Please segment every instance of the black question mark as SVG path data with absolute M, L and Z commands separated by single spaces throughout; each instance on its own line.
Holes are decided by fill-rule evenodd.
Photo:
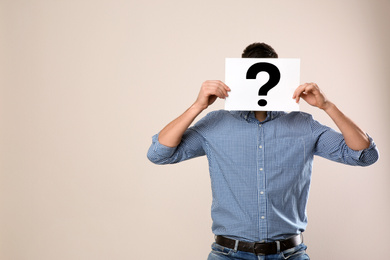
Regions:
M 279 69 L 274 65 L 270 63 L 263 62 L 259 62 L 252 65 L 248 70 L 246 75 L 246 79 L 256 79 L 258 73 L 263 72 L 263 71 L 268 73 L 269 75 L 269 79 L 264 85 L 260 87 L 258 94 L 260 97 L 261 95 L 266 96 L 268 92 L 268 91 L 275 87 L 279 82 L 281 77 Z M 261 99 L 257 102 L 259 106 L 264 106 L 267 104 L 267 100 Z

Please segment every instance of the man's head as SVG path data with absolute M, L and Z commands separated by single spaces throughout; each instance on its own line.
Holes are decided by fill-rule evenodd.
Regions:
M 274 49 L 270 46 L 264 43 L 253 43 L 245 48 L 242 54 L 242 58 L 278 58 L 278 55 Z

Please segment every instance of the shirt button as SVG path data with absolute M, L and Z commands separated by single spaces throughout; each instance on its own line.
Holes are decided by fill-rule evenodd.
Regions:
M 265 193 L 262 191 L 259 193 L 262 195 Z
M 265 219 L 265 217 L 263 216 L 261 216 L 261 219 Z
M 259 147 L 261 150 L 262 146 L 262 145 L 260 145 Z
M 259 127 L 263 126 L 261 125 L 263 124 L 259 124 Z
M 263 171 L 263 168 L 260 168 L 260 171 Z

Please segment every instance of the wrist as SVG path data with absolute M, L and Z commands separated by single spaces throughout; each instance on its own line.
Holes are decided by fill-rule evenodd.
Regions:
M 192 104 L 190 108 L 190 109 L 199 113 L 206 109 L 208 107 L 206 106 L 205 106 L 201 104 L 200 104 L 197 102 L 196 102 Z
M 323 110 L 327 113 L 330 113 L 328 112 L 335 108 L 335 106 L 332 102 L 328 101 L 326 102 L 325 102 L 323 106 L 320 108 Z
M 189 110 L 195 112 L 193 113 L 199 114 L 208 107 L 205 107 L 201 105 L 196 102 L 190 106 Z

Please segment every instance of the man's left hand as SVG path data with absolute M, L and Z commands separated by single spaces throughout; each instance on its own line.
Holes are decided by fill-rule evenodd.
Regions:
M 302 98 L 309 104 L 317 107 L 324 110 L 327 108 L 330 103 L 329 101 L 319 88 L 317 84 L 313 83 L 307 83 L 300 85 L 295 91 L 292 98 L 296 100 L 297 104 L 299 102 L 300 98 Z

